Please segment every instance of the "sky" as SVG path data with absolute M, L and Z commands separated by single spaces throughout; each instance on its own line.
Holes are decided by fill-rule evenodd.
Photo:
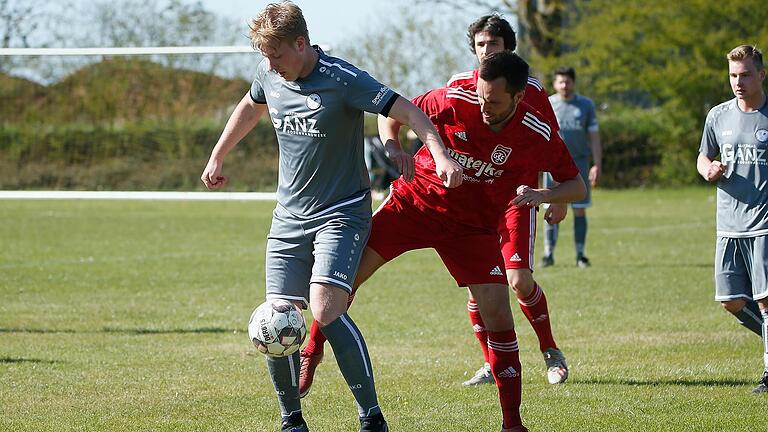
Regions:
M 293 0 L 301 8 L 306 19 L 312 43 L 332 46 L 342 41 L 350 34 L 355 34 L 369 25 L 375 25 L 377 15 L 391 13 L 395 9 L 404 5 L 403 0 L 390 0 L 386 1 L 372 0 Z M 244 25 L 251 18 L 257 15 L 268 4 L 279 0 L 202 0 L 202 4 L 209 10 L 224 16 L 235 18 Z
M 404 9 L 411 13 L 421 13 L 432 10 L 428 6 L 414 7 L 415 0 L 293 0 L 302 10 L 308 26 L 311 43 L 331 46 L 336 45 L 353 35 L 358 34 L 366 29 L 377 25 L 377 17 L 399 16 Z M 245 24 L 251 18 L 257 15 L 267 4 L 280 1 L 278 0 L 201 0 L 205 8 L 224 16 L 231 17 Z M 474 19 L 487 13 L 487 9 L 476 9 L 465 12 L 469 18 L 460 24 L 463 28 Z

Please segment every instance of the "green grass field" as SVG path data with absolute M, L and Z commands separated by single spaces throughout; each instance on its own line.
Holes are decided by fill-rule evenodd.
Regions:
M 249 343 L 245 330 L 251 310 L 263 301 L 265 237 L 274 203 L 230 202 L 0 201 L 0 314 L 0 431 L 277 431 L 279 416 L 264 360 Z M 556 266 L 535 272 L 548 295 L 556 338 L 570 361 L 571 377 L 566 385 L 548 386 L 534 334 L 518 307 L 514 306 L 523 363 L 523 417 L 531 431 L 765 431 L 768 398 L 749 394 L 762 370 L 761 340 L 741 327 L 713 301 L 714 192 L 710 189 L 597 191 L 591 217 L 587 253 L 594 265 L 585 271 L 574 267 L 571 217 L 562 225 Z M 374 364 L 381 403 L 393 431 L 499 431 L 501 422 L 495 387 L 465 388 L 460 385 L 483 361 L 467 320 L 465 290 L 456 288 L 433 251 L 416 251 L 390 262 L 361 289 L 351 313 L 366 337 Z M 304 401 L 305 416 L 313 432 L 358 431 L 354 403 L 330 354 L 319 370 L 314 390 Z

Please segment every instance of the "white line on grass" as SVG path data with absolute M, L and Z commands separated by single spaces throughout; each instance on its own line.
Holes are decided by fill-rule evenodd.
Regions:
M 276 199 L 276 193 L 260 192 L 148 192 L 126 191 L 0 191 L 0 199 L 73 199 L 96 200 L 184 200 L 207 201 L 268 201 Z

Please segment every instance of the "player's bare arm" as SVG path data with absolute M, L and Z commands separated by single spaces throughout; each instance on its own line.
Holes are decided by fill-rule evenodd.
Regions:
M 411 102 L 399 96 L 390 110 L 388 119 L 379 118 L 380 137 L 385 144 L 391 140 L 397 141 L 397 135 L 400 125 L 406 125 L 410 127 L 431 153 L 436 165 L 436 173 L 443 182 L 445 186 L 451 188 L 459 186 L 462 182 L 462 167 L 448 155 L 447 150 L 434 126 L 424 112 Z M 386 136 L 381 134 L 382 122 L 388 131 Z M 397 121 L 399 125 L 392 122 L 392 120 Z
M 596 187 L 600 176 L 602 172 L 602 148 L 599 133 L 598 131 L 590 131 L 588 135 L 592 153 L 593 161 L 593 165 L 590 169 L 588 176 L 592 187 Z
M 414 176 L 415 170 L 413 157 L 402 149 L 401 143 L 399 141 L 399 133 L 402 123 L 392 118 L 378 115 L 378 127 L 380 138 L 384 146 L 387 155 L 393 162 L 401 174 L 404 180 L 411 181 Z
M 517 195 L 511 202 L 512 205 L 521 206 L 538 206 L 543 203 L 563 203 L 581 200 L 587 195 L 586 186 L 580 175 L 559 183 L 551 188 L 547 188 L 535 189 L 525 185 L 518 186 Z
M 711 159 L 702 153 L 699 153 L 697 160 L 697 170 L 702 177 L 709 182 L 713 182 L 719 180 L 724 174 L 726 169 L 726 165 L 719 161 Z
M 221 175 L 222 166 L 224 157 L 234 148 L 236 144 L 246 136 L 255 126 L 262 115 L 266 112 L 267 108 L 266 104 L 258 104 L 253 101 L 249 93 L 246 93 L 236 107 L 228 120 L 220 137 L 212 152 L 208 162 L 201 176 L 201 180 L 209 190 L 214 190 L 223 187 L 227 182 L 227 177 Z

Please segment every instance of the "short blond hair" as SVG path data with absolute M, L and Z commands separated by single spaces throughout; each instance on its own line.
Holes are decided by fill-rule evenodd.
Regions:
M 249 24 L 249 37 L 251 41 L 251 45 L 254 49 L 261 50 L 268 46 L 278 45 L 282 41 L 294 42 L 298 36 L 303 36 L 309 46 L 309 38 L 307 26 L 302 11 L 297 5 L 290 1 L 284 1 L 280 3 L 274 3 L 268 4 L 264 10 L 256 17 L 252 19 Z
M 728 61 L 741 62 L 747 59 L 751 59 L 758 70 L 762 70 L 764 69 L 762 53 L 757 47 L 750 45 L 740 45 L 729 52 L 726 56 Z

